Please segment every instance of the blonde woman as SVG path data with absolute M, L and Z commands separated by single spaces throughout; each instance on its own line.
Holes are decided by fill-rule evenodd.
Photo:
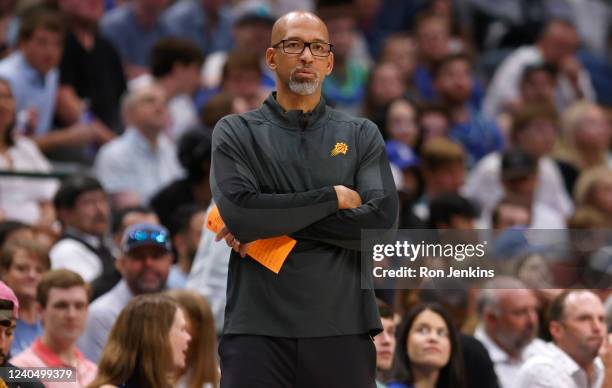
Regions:
M 177 388 L 219 388 L 220 372 L 216 354 L 217 350 L 215 326 L 212 312 L 208 301 L 201 295 L 192 290 L 170 290 L 167 295 L 177 302 L 186 315 L 187 329 L 192 338 L 187 350 L 186 367 L 179 372 Z
M 98 375 L 89 388 L 164 388 L 174 386 L 174 380 L 178 371 L 185 368 L 186 351 L 191 337 L 187 331 L 185 315 L 176 302 L 167 296 L 155 294 L 137 296 L 123 309 L 113 327 L 99 363 Z

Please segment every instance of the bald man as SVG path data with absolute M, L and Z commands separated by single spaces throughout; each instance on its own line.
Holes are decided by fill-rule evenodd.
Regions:
M 362 229 L 391 229 L 397 224 L 397 197 L 382 138 L 377 127 L 368 120 L 352 117 L 328 107 L 320 94 L 324 78 L 332 72 L 334 59 L 327 28 L 317 16 L 304 12 L 292 12 L 278 19 L 273 27 L 271 45 L 266 52 L 266 64 L 276 75 L 276 89 L 258 109 L 241 115 L 231 115 L 219 121 L 214 131 L 211 182 L 214 198 L 227 227 L 216 236 L 232 247 L 228 278 L 228 294 L 223 335 L 219 349 L 222 373 L 221 387 L 275 388 L 300 387 L 375 387 L 376 353 L 372 337 L 382 329 L 373 290 L 361 288 L 360 238 Z M 287 235 L 298 241 L 277 274 L 244 254 L 254 240 Z

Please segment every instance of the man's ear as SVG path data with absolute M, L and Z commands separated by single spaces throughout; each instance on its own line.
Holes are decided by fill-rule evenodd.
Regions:
M 549 329 L 551 336 L 555 339 L 559 338 L 563 333 L 563 326 L 557 321 L 551 321 L 549 324 Z
M 123 272 L 124 260 L 127 260 L 123 257 L 119 257 L 116 261 L 115 259 L 115 267 L 122 275 L 123 277 Z
M 333 69 L 334 63 L 334 53 L 332 52 L 330 52 L 330 54 L 327 59 L 327 64 L 326 75 L 330 75 Z
M 269 69 L 273 71 L 275 71 L 277 66 L 275 62 L 275 58 L 274 56 L 277 50 L 271 47 L 266 50 L 266 64 Z

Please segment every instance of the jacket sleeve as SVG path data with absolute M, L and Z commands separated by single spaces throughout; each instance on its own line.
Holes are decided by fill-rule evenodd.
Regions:
M 214 198 L 225 224 L 241 243 L 246 243 L 258 239 L 291 234 L 335 212 L 338 208 L 338 201 L 335 189 L 331 186 L 303 192 L 280 194 L 260 192 L 253 169 L 266 167 L 255 165 L 255 161 L 248 161 L 243 150 L 249 144 L 243 144 L 245 136 L 237 136 L 244 129 L 236 119 L 231 122 L 226 118 L 218 123 L 213 132 L 213 143 L 211 177 L 211 186 Z
M 393 230 L 397 228 L 398 216 L 398 196 L 388 160 L 386 154 L 384 142 L 378 128 L 371 122 L 367 120 L 360 135 L 359 152 L 363 154 L 360 158 L 359 166 L 355 176 L 356 185 L 355 189 L 360 195 L 363 203 L 359 208 L 339 210 L 321 220 L 314 223 L 292 235 L 293 238 L 319 241 L 343 248 L 361 250 L 361 231 L 365 229 Z

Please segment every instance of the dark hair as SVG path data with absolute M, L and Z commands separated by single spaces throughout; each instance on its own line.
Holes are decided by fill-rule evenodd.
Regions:
M 394 317 L 394 312 L 392 308 L 388 304 L 381 300 L 380 299 L 376 299 L 379 313 L 382 319 L 393 319 Z
M 492 213 L 491 225 L 495 228 L 498 224 L 500 220 L 500 209 L 504 206 L 508 205 L 511 206 L 522 207 L 526 209 L 530 215 L 530 220 L 532 211 L 529 202 L 524 199 L 514 195 L 508 195 L 501 199 L 495 206 Z
M 540 103 L 538 104 L 531 104 L 526 106 L 517 112 L 513 117 L 511 132 L 513 139 L 516 140 L 516 136 L 525 129 L 534 121 L 538 119 L 547 119 L 555 125 L 558 125 L 558 117 L 556 109 L 552 104 L 546 103 Z
M 471 201 L 457 194 L 451 193 L 446 193 L 438 196 L 431 200 L 429 205 L 431 229 L 437 229 L 441 223 L 450 224 L 452 217 L 456 216 L 473 219 L 477 217 L 477 209 Z
M 153 47 L 150 57 L 150 64 L 152 75 L 156 78 L 161 78 L 171 73 L 175 64 L 189 65 L 194 64 L 201 68 L 204 58 L 202 52 L 196 44 L 190 39 L 174 37 L 161 38 Z
M 145 214 L 149 214 L 154 213 L 153 209 L 145 206 L 132 206 L 130 207 L 122 208 L 113 214 L 111 226 L 111 233 L 114 234 L 122 230 L 124 220 L 127 215 L 131 213 Z
M 233 113 L 233 107 L 235 96 L 228 92 L 220 92 L 209 99 L 203 107 L 200 113 L 200 120 L 207 129 L 213 130 L 218 121 L 223 118 L 223 117 Z
M 573 292 L 578 290 L 567 289 L 555 297 L 550 306 L 548 312 L 548 322 L 557 321 L 561 321 L 565 313 L 565 302 L 568 296 Z
M 56 269 L 45 273 L 37 287 L 36 296 L 37 301 L 43 308 L 46 307 L 50 290 L 54 288 L 66 289 L 74 287 L 83 287 L 86 293 L 86 298 L 89 302 L 90 296 L 90 287 L 83 279 L 80 275 L 75 272 L 65 269 Z
M 14 130 L 16 122 L 16 111 L 12 122 L 10 123 L 4 131 L 4 140 L 5 144 L 9 147 L 13 146 L 15 144 L 14 135 Z M 12 90 L 12 88 L 9 79 L 0 78 L 0 83 L 3 83 L 8 89 L 12 99 L 14 100 L 14 96 Z
M 182 233 L 188 230 L 190 226 L 192 219 L 194 215 L 200 212 L 206 211 L 206 209 L 196 204 L 183 204 L 176 209 L 172 215 L 169 225 L 166 225 L 168 228 L 172 236 L 178 233 Z
M 40 28 L 57 33 L 63 36 L 65 31 L 60 14 L 58 12 L 47 7 L 34 7 L 23 14 L 20 20 L 20 25 L 18 35 L 18 39 L 20 42 L 30 40 L 36 30 Z
M 56 210 L 63 209 L 72 209 L 76 203 L 79 196 L 84 193 L 94 191 L 104 191 L 104 190 L 100 182 L 96 179 L 90 176 L 84 175 L 73 175 L 64 179 L 61 184 L 53 199 L 53 203 Z
M 252 71 L 257 72 L 261 77 L 262 72 L 258 54 L 239 51 L 233 51 L 228 54 L 227 59 L 223 67 L 222 73 L 221 86 L 225 83 L 231 72 L 239 72 Z
M 453 53 L 455 54 L 450 54 L 439 60 L 435 62 L 433 66 L 431 71 L 431 75 L 432 79 L 436 79 L 440 74 L 446 66 L 453 62 L 458 61 L 463 61 L 467 63 L 471 67 L 472 63 L 471 59 L 466 54 L 462 53 Z
M 188 179 L 192 181 L 198 181 L 209 175 L 212 143 L 212 134 L 206 129 L 197 128 L 185 132 L 179 139 L 177 145 L 177 153 L 178 159 L 182 167 L 186 170 Z
M 18 230 L 27 229 L 32 230 L 32 226 L 19 221 L 13 220 L 8 220 L 0 222 L 0 247 L 2 247 L 7 241 L 12 233 Z
M 520 82 L 521 85 L 529 81 L 530 77 L 534 74 L 541 71 L 546 73 L 550 75 L 553 80 L 556 76 L 557 72 L 556 68 L 552 65 L 547 63 L 537 63 L 539 64 L 530 65 L 526 66 L 522 72 Z
M 436 388 L 466 388 L 464 372 L 463 371 L 464 366 L 462 353 L 459 340 L 459 334 L 453 323 L 452 319 L 443 307 L 436 303 L 419 303 L 412 308 L 404 317 L 398 333 L 396 355 L 396 378 L 402 382 L 409 385 L 414 383 L 411 361 L 408 356 L 407 341 L 410 330 L 417 317 L 424 311 L 429 310 L 441 316 L 447 326 L 451 351 L 449 361 L 441 370 L 436 384 Z

